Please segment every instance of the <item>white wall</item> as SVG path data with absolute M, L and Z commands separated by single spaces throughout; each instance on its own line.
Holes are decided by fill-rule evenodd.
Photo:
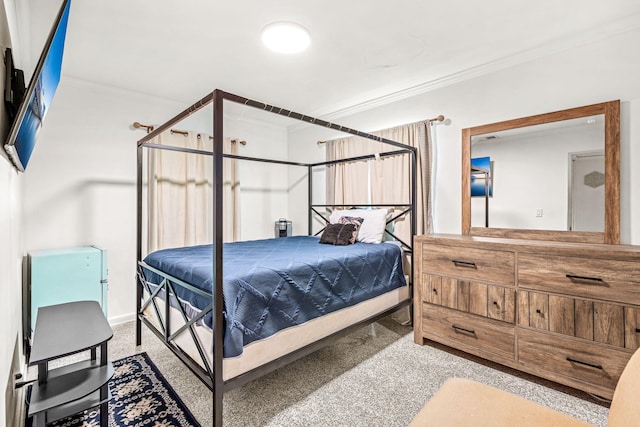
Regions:
M 24 362 L 21 356 L 22 352 L 21 338 L 22 300 L 22 245 L 20 209 L 21 201 L 21 179 L 6 157 L 2 156 L 0 160 L 0 193 L 3 199 L 0 205 L 0 268 L 0 340 L 0 388 L 4 397 L 0 399 L 0 426 L 5 422 L 9 425 L 14 416 L 15 404 L 13 400 L 12 375 L 22 369 Z
M 634 30 L 590 44 L 584 45 L 502 70 L 440 88 L 399 101 L 332 121 L 365 131 L 371 131 L 421 120 L 443 114 L 451 121 L 447 124 L 436 124 L 434 128 L 435 184 L 434 221 L 435 231 L 442 233 L 461 233 L 461 129 L 488 123 L 617 99 L 622 100 L 621 141 L 621 236 L 623 243 L 640 244 L 640 176 L 634 165 L 640 164 L 640 151 L 637 147 L 640 136 L 640 64 L 640 30 Z M 290 147 L 297 141 L 317 138 L 318 129 L 309 126 L 291 132 Z M 306 223 L 306 210 L 300 208 L 294 200 L 290 200 L 290 216 L 296 221 Z
M 289 192 L 288 207 L 294 235 L 308 235 L 308 208 L 308 168 L 297 166 L 289 166 L 288 184 Z M 288 137 L 289 145 L 288 149 L 290 160 L 306 164 L 325 161 L 325 145 L 317 144 L 318 140 L 328 139 L 332 133 L 323 128 L 313 127 L 315 134 L 306 139 L 305 134 L 290 133 Z M 313 204 L 321 204 L 325 203 L 325 178 L 324 167 L 314 167 L 312 179 L 313 189 Z M 314 232 L 323 226 L 314 215 L 315 223 Z
M 238 164 L 239 169 L 240 193 L 240 212 L 241 240 L 253 240 L 274 237 L 274 221 L 288 216 L 288 167 L 283 165 L 242 160 Z M 280 125 L 257 119 L 245 117 L 225 120 L 224 127 L 225 136 L 234 139 L 246 140 L 247 144 L 238 147 L 238 155 L 251 157 L 281 160 L 287 160 L 287 129 Z
M 9 426 L 21 421 L 15 410 L 23 394 L 14 392 L 12 378 L 15 373 L 23 370 L 24 362 L 21 356 L 22 352 L 21 338 L 22 276 L 21 198 L 23 181 L 11 164 L 3 150 L 0 150 L 0 313 L 0 424 Z M 6 47 L 12 47 L 14 60 L 18 61 L 21 54 L 20 49 L 16 43 L 12 43 L 13 38 L 9 31 L 16 28 L 16 15 L 13 9 L 9 10 L 6 5 L 13 6 L 12 2 L 0 1 L 0 48 L 3 56 Z M 0 142 L 4 145 L 4 139 L 8 132 L 9 123 L 5 108 L 0 106 Z M 4 81 L 4 65 L 0 71 L 0 81 Z
M 24 223 L 25 251 L 86 245 L 94 245 L 108 250 L 109 283 L 108 304 L 110 321 L 115 322 L 132 319 L 135 308 L 136 216 L 136 142 L 145 132 L 131 128 L 132 121 L 153 124 L 162 123 L 187 106 L 177 103 L 70 79 L 63 77 L 25 174 L 24 197 Z
M 621 150 L 621 183 L 621 226 L 622 236 L 625 242 L 635 244 L 640 244 L 640 191 L 640 168 L 636 165 L 640 164 L 640 97 L 624 104 L 621 109 L 621 122 L 626 124 L 621 127 L 621 138 L 624 143 Z

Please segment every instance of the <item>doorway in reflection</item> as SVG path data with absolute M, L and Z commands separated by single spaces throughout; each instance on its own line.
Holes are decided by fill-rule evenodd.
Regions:
M 591 151 L 593 152 L 570 153 L 569 170 L 569 231 L 599 231 L 604 229 L 605 208 L 604 204 L 605 162 L 603 151 Z

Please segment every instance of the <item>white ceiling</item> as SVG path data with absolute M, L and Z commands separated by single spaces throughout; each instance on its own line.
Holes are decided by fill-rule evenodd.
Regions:
M 504 0 L 450 0 L 445 2 L 429 0 L 327 0 L 323 1 L 265 0 L 220 1 L 210 0 L 72 0 L 63 69 L 64 76 L 157 96 L 190 104 L 216 88 L 314 116 L 335 116 L 358 107 L 418 92 L 640 27 L 640 0 L 546 0 L 526 1 Z M 311 47 L 300 55 L 273 54 L 261 45 L 260 32 L 269 23 L 282 20 L 293 21 L 308 29 L 312 37 Z M 28 0 L 31 56 L 37 58 L 61 1 Z

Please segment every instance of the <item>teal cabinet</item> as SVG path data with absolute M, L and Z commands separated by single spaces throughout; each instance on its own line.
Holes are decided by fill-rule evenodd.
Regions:
M 37 311 L 41 307 L 83 300 L 98 301 L 106 317 L 108 313 L 107 300 L 107 251 L 90 246 L 60 249 L 46 250 L 32 252 L 27 255 L 27 289 L 26 296 L 29 301 L 25 308 L 29 311 L 25 324 L 30 326 L 29 337 L 35 327 Z

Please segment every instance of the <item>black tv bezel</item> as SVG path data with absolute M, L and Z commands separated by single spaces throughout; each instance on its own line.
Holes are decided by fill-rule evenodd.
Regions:
M 20 106 L 23 100 L 26 89 L 24 82 L 24 75 L 22 70 L 15 68 L 11 48 L 7 47 L 4 54 L 5 72 L 4 103 L 10 119 L 11 123 L 14 121 Z
M 15 69 L 13 65 L 13 59 L 12 52 L 11 48 L 6 47 L 4 55 L 5 71 L 4 100 L 5 104 L 9 109 L 9 104 L 13 104 L 13 82 Z
M 36 66 L 30 80 L 29 84 L 24 92 L 19 108 L 12 122 L 9 133 L 3 145 L 6 153 L 14 166 L 19 172 L 24 172 L 25 168 L 19 158 L 15 148 L 16 140 L 19 129 L 19 125 L 25 115 L 31 96 L 35 90 L 37 84 L 42 73 L 45 60 L 51 48 L 52 43 L 60 24 L 65 11 L 71 0 L 63 0 L 62 4 L 57 14 L 41 53 Z

